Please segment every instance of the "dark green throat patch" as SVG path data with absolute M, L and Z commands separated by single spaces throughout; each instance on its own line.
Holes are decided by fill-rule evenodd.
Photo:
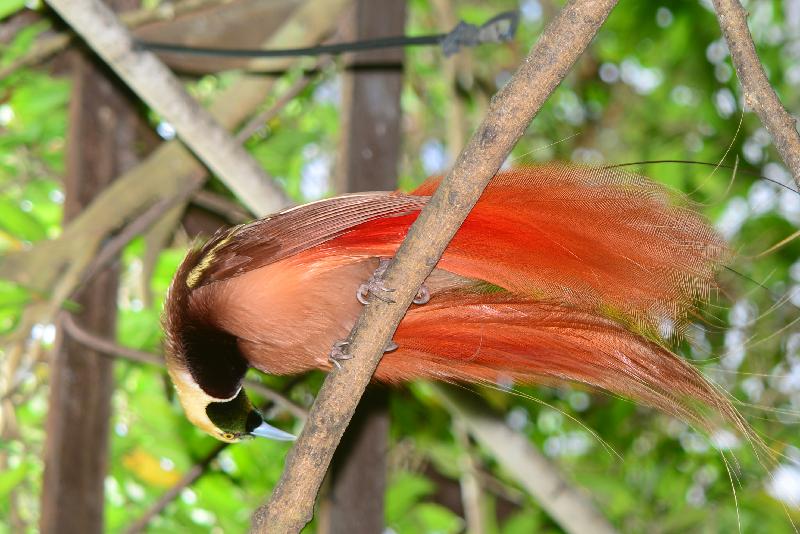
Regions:
M 235 398 L 229 401 L 210 403 L 206 408 L 206 412 L 210 420 L 223 432 L 237 437 L 248 434 L 262 423 L 262 418 L 253 408 L 243 389 L 241 389 Z

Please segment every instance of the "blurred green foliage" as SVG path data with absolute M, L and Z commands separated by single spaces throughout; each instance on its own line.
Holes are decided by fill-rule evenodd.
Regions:
M 796 240 L 762 257 L 758 254 L 797 231 L 800 221 L 799 195 L 758 175 L 788 185 L 792 182 L 755 115 L 742 112 L 742 94 L 708 1 L 642 2 L 622 0 L 586 55 L 556 91 L 512 153 L 510 166 L 557 159 L 599 164 L 683 159 L 724 164 L 721 168 L 672 163 L 642 163 L 631 167 L 681 192 L 716 223 L 738 253 L 729 272 L 722 273 L 720 295 L 678 349 L 741 403 L 740 408 L 759 434 L 780 454 L 783 471 L 760 461 L 747 441 L 732 435 L 705 436 L 682 423 L 608 395 L 573 389 L 520 388 L 519 395 L 483 390 L 487 402 L 563 468 L 570 478 L 590 493 L 600 509 L 623 532 L 743 532 L 792 532 L 789 516 L 800 521 L 800 447 L 796 415 L 800 409 L 800 332 L 796 324 L 800 299 L 800 243 Z M 515 43 L 466 51 L 456 59 L 456 80 L 445 78 L 441 53 L 432 47 L 407 50 L 401 185 L 407 188 L 446 168 L 454 147 L 448 137 L 453 121 L 468 134 L 479 122 L 492 94 L 509 76 L 560 4 L 543 0 L 430 2 L 409 0 L 408 34 L 442 31 L 443 9 L 451 5 L 456 18 L 479 23 L 504 10 L 519 8 L 523 17 Z M 0 253 L 10 254 L 59 235 L 69 82 L 42 67 L 17 71 L 0 82 Z M 107 530 L 121 532 L 217 444 L 186 421 L 163 371 L 119 360 L 106 499 Z M 466 453 L 452 435 L 448 414 L 418 387 L 393 390 L 391 472 L 385 515 L 391 533 L 462 532 L 465 521 L 436 498 L 438 478 L 457 482 L 460 473 L 453 459 Z M 333 67 L 247 142 L 247 148 L 298 202 L 328 194 L 327 179 L 334 165 L 339 133 L 339 79 Z M 203 476 L 151 522 L 150 532 L 240 532 L 278 479 L 288 444 L 255 440 L 224 449 Z M 11 516 L 35 532 L 41 483 L 47 392 L 47 365 L 32 365 L 14 396 L 17 437 L 0 441 L 0 532 L 10 532 Z M 143 279 L 143 242 L 138 238 L 124 251 L 119 306 L 118 343 L 151 352 L 161 351 L 160 310 L 169 281 L 188 245 L 180 236 L 160 255 L 151 278 Z M 800 0 L 750 0 L 750 24 L 771 81 L 788 109 L 800 112 Z M 486 488 L 487 533 L 561 532 L 559 528 L 484 451 L 471 450 L 492 484 Z M 25 289 L 0 281 L 0 334 L 11 331 L 31 297 Z M 20 30 L 0 51 L 0 67 L 24 54 L 47 24 L 39 23 Z M 203 100 L 239 75 L 230 73 L 193 82 L 191 90 Z M 291 399 L 307 406 L 321 382 L 319 373 L 292 387 Z M 53 348 L 52 325 L 36 325 L 27 348 L 47 352 Z M 22 1 L 0 2 L 0 20 L 22 9 Z M 283 387 L 287 378 L 262 377 L 269 386 Z M 454 98 L 463 104 L 464 115 L 455 116 Z M 272 417 L 287 421 L 290 415 L 273 409 Z M 228 195 L 217 181 L 208 187 Z M 293 73 L 278 88 L 287 88 Z

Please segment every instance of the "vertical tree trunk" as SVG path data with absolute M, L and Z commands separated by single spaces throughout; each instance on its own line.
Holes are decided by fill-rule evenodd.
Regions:
M 344 76 L 342 118 L 343 132 L 335 188 L 337 193 L 376 190 L 394 190 L 397 186 L 397 170 L 401 139 L 401 122 L 400 97 L 403 75 L 403 50 L 399 49 L 358 53 L 347 61 L 347 72 Z M 405 16 L 405 0 L 357 0 L 352 39 L 366 39 L 403 34 Z
M 111 393 L 113 389 L 112 361 L 59 334 L 51 368 L 41 523 L 41 533 L 77 534 L 103 533 L 104 480 L 106 475 Z M 134 147 L 139 116 L 128 95 L 110 72 L 98 65 L 98 61 L 84 52 L 74 52 L 71 61 L 74 84 L 70 110 L 64 216 L 65 222 L 77 216 L 116 176 L 135 163 Z M 117 268 L 111 267 L 98 274 L 76 298 L 80 308 L 75 319 L 87 329 L 108 337 L 115 336 Z
M 344 126 L 335 187 L 338 193 L 377 190 L 392 190 L 397 188 L 397 171 L 401 140 L 401 101 L 403 50 L 358 53 L 348 61 L 348 72 L 344 75 L 342 117 Z M 328 518 L 329 534 L 373 534 L 384 531 L 384 496 L 386 485 L 386 458 L 389 424 L 387 390 L 373 387 L 364 396 L 334 458 L 331 471 L 330 514 Z M 405 0 L 357 0 L 352 38 L 363 39 L 403 34 L 405 19 Z
M 331 489 L 328 525 L 328 534 L 376 534 L 384 531 L 384 496 L 386 487 L 388 436 L 390 421 L 388 413 L 388 392 L 380 387 L 373 386 L 363 397 L 334 457 L 331 468 Z

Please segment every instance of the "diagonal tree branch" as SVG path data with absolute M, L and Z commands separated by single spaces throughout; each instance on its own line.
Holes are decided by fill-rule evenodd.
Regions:
M 284 192 L 270 179 L 252 156 L 215 120 L 213 116 L 188 94 L 176 76 L 152 53 L 136 47 L 132 36 L 111 10 L 99 0 L 49 0 L 49 4 L 93 49 L 123 80 L 141 98 L 153 109 L 171 123 L 182 140 L 237 196 L 251 211 L 259 216 L 278 211 L 290 203 Z
M 747 25 L 747 13 L 738 0 L 712 0 L 738 76 L 743 88 L 746 105 L 755 111 L 771 136 L 778 152 L 792 174 L 796 183 L 800 188 L 800 135 L 797 129 L 797 120 L 783 107 L 778 96 L 769 81 L 758 56 Z
M 372 299 L 363 310 L 350 337 L 350 353 L 354 359 L 329 374 L 313 406 L 301 435 L 287 457 L 283 474 L 268 504 L 260 508 L 254 516 L 253 532 L 299 532 L 313 517 L 314 501 L 334 451 L 356 407 L 380 360 L 384 350 L 421 284 L 434 268 L 445 248 L 513 147 L 544 102 L 565 76 L 570 68 L 586 48 L 616 3 L 616 0 L 571 0 L 548 26 L 529 55 L 506 85 L 492 100 L 486 117 L 409 232 L 385 276 L 388 287 L 395 288 L 393 304 Z
M 466 534 L 481 534 L 485 533 L 484 501 L 483 490 L 478 475 L 478 467 L 472 451 L 472 445 L 470 441 L 467 426 L 461 418 L 452 418 L 452 432 L 456 441 L 462 450 L 458 462 L 460 473 L 459 482 L 462 505 L 464 512 L 464 519 L 466 523 Z

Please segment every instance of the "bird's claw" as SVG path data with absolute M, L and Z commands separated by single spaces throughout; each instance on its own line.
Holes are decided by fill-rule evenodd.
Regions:
M 362 304 L 366 305 L 368 302 L 368 296 L 371 292 L 375 297 L 384 302 L 391 303 L 395 302 L 392 298 L 382 293 L 387 293 L 394 292 L 395 289 L 386 287 L 384 280 L 376 279 L 372 276 L 369 281 L 359 286 L 356 295 L 358 301 Z
M 430 293 L 428 289 L 425 284 L 422 284 L 419 289 L 412 302 L 418 305 L 423 305 L 430 301 Z
M 349 342 L 345 340 L 335 341 L 329 355 L 329 360 L 338 368 L 336 369 L 341 369 L 341 361 L 352 359 L 353 356 L 344 352 L 344 348 L 348 346 Z
M 349 341 L 341 340 L 334 343 L 329 355 L 329 359 L 337 369 L 342 370 L 341 361 L 352 359 L 353 355 L 345 353 L 343 349 L 350 345 Z M 398 344 L 390 340 L 384 349 L 384 353 L 392 352 L 399 348 Z
M 385 281 L 381 279 L 388 267 L 390 260 L 386 259 L 381 259 L 378 267 L 367 281 L 359 286 L 356 293 L 356 297 L 359 302 L 364 305 L 368 304 L 368 297 L 371 292 L 377 299 L 387 303 L 395 303 L 394 299 L 384 293 L 390 293 L 396 290 L 385 286 Z M 421 285 L 412 302 L 418 305 L 423 305 L 430 301 L 430 293 L 425 284 Z
M 391 293 L 396 289 L 387 287 L 382 277 L 385 273 L 390 262 L 390 259 L 381 259 L 379 265 L 367 281 L 359 286 L 356 293 L 357 300 L 362 304 L 366 305 L 368 302 L 368 297 L 370 293 L 383 302 L 394 303 L 395 301 L 384 293 Z

